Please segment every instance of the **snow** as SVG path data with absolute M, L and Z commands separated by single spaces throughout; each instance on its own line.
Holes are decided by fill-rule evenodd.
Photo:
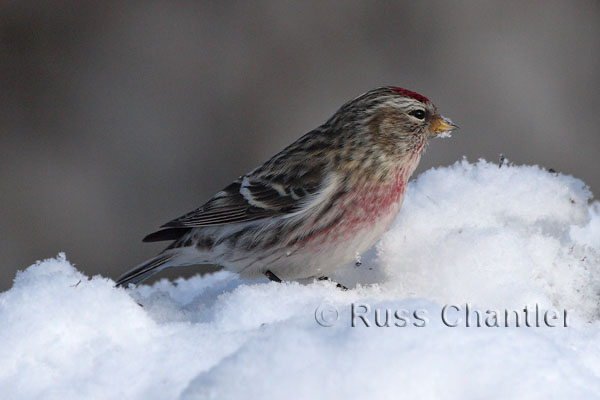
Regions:
M 12 288 L 0 294 L 0 390 L 2 398 L 93 399 L 230 399 L 326 398 L 331 399 L 397 398 L 450 399 L 491 398 L 597 398 L 600 391 L 600 327 L 598 307 L 600 292 L 600 205 L 580 180 L 532 166 L 497 165 L 483 161 L 472 163 L 463 160 L 449 167 L 428 170 L 411 183 L 400 216 L 378 245 L 361 257 L 361 266 L 347 265 L 334 278 L 353 289 L 341 292 L 330 282 L 297 283 L 249 282 L 225 272 L 128 289 L 116 289 L 112 280 L 99 276 L 88 278 L 68 262 L 64 255 L 37 263 L 17 274 Z M 468 302 L 471 312 L 493 310 L 501 317 L 505 311 L 529 309 L 531 326 L 499 323 L 501 327 L 466 326 L 464 310 Z M 552 309 L 556 311 L 555 327 L 544 326 L 543 312 Z M 451 322 L 458 327 L 445 326 L 440 313 L 446 304 Z M 541 310 L 541 327 L 535 327 L 535 305 Z M 387 309 L 390 313 L 389 327 L 377 327 L 384 319 Z M 567 309 L 567 328 L 562 317 Z

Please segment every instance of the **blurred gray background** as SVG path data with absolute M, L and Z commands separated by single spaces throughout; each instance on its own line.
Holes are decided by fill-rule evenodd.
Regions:
M 441 111 L 462 127 L 450 140 L 434 140 L 417 171 L 452 163 L 463 156 L 496 160 L 500 152 L 516 163 L 539 164 L 583 179 L 597 195 L 600 191 L 599 151 L 600 147 L 600 5 L 598 1 L 543 2 L 467 1 L 304 1 L 192 2 L 186 1 L 102 2 L 5 0 L 0 7 L 0 227 L 0 291 L 10 287 L 15 271 L 64 250 L 69 260 L 88 274 L 115 276 L 163 248 L 160 244 L 141 244 L 141 238 L 166 222 L 198 206 L 239 175 L 258 165 L 296 138 L 325 121 L 342 103 L 378 85 L 396 85 L 415 90 L 431 98 Z

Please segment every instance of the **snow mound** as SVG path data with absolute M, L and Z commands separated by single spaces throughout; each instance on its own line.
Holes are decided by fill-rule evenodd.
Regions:
M 463 161 L 449 167 L 428 170 L 411 183 L 399 218 L 377 246 L 362 257 L 361 266 L 349 265 L 339 271 L 335 278 L 354 289 L 343 292 L 329 282 L 297 283 L 247 282 L 225 272 L 126 290 L 113 288 L 114 281 L 98 276 L 89 278 L 78 271 L 62 255 L 36 264 L 17 274 L 12 288 L 0 295 L 0 386 L 3 398 L 85 399 L 168 399 L 285 398 L 453 398 L 596 398 L 600 392 L 600 323 L 599 319 L 600 207 L 582 181 L 532 166 L 501 166 L 481 161 L 474 164 Z M 509 311 L 514 320 L 502 319 Z

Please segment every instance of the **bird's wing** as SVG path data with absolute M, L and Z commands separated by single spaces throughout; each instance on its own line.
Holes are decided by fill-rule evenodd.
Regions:
M 307 160 L 305 154 L 303 159 L 295 154 L 288 153 L 284 158 L 282 153 L 248 174 L 239 178 L 217 194 L 209 201 L 197 209 L 163 225 L 160 230 L 147 236 L 144 241 L 174 240 L 192 228 L 204 227 L 247 222 L 269 217 L 290 215 L 312 207 L 318 194 L 322 192 L 331 185 L 330 173 L 327 173 L 326 162 L 322 159 Z
M 290 186 L 283 186 L 260 180 L 250 180 L 249 176 L 244 176 L 227 187 L 202 206 L 197 209 L 162 226 L 161 228 L 191 228 L 244 222 L 294 212 L 300 208 L 309 192 Z

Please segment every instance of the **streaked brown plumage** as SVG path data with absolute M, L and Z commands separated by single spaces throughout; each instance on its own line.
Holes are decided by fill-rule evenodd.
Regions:
M 136 267 L 118 278 L 117 285 L 139 282 L 165 268 L 182 265 L 203 264 L 218 264 L 247 277 L 268 276 L 272 279 L 298 279 L 323 276 L 369 248 L 387 228 L 399 211 L 408 179 L 416 167 L 428 139 L 456 128 L 450 121 L 439 114 L 436 107 L 426 98 L 414 92 L 395 87 L 383 87 L 368 92 L 346 103 L 324 124 L 301 137 L 262 165 L 232 183 L 199 208 L 162 226 L 161 230 L 146 236 L 145 241 L 173 240 L 172 244 L 156 257 Z

